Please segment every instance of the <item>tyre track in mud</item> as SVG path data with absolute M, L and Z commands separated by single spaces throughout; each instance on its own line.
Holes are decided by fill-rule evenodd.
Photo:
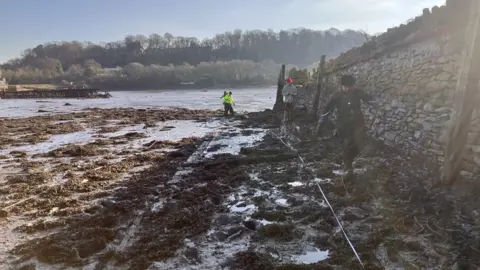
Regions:
M 117 254 L 127 253 L 132 244 L 135 240 L 135 236 L 139 233 L 140 227 L 145 216 L 149 212 L 156 212 L 162 210 L 161 208 L 163 208 L 166 200 L 165 198 L 157 198 L 157 200 L 149 200 L 148 197 L 145 201 L 146 208 L 141 210 L 137 210 L 136 215 L 137 217 L 131 222 L 131 226 L 127 230 L 124 237 L 123 237 L 118 245 L 112 245 L 112 250 Z M 192 166 L 184 167 L 184 164 L 191 163 L 195 163 L 199 161 L 202 157 L 207 148 L 218 133 L 215 133 L 214 136 L 207 136 L 201 143 L 195 151 L 191 153 L 184 162 L 180 163 L 177 167 L 177 171 L 175 173 L 167 183 L 172 184 L 177 183 L 182 180 L 183 172 L 192 170 Z M 103 267 L 108 268 L 115 269 L 115 266 L 110 264 Z M 160 184 L 155 187 L 156 190 L 163 188 L 163 184 Z

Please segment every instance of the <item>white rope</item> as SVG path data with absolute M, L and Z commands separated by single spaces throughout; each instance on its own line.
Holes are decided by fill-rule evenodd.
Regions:
M 359 255 L 355 249 L 344 229 L 342 225 L 333 208 L 329 202 L 320 185 L 316 182 L 315 183 L 319 189 L 326 203 L 329 207 L 337 222 L 345 238 L 350 246 L 361 266 L 364 268 L 364 265 L 361 260 Z M 296 153 L 299 159 L 304 166 L 306 166 L 304 160 L 300 155 L 297 150 L 287 143 L 281 138 L 276 134 L 274 132 L 270 131 L 274 136 L 280 140 L 283 144 Z M 315 175 L 315 173 L 312 169 L 308 168 L 311 173 Z

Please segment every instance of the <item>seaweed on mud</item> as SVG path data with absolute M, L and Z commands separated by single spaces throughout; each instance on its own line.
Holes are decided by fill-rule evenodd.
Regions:
M 69 145 L 64 147 L 58 148 L 49 152 L 48 152 L 46 156 L 51 157 L 73 157 L 90 156 L 94 156 L 106 154 L 109 150 L 98 148 L 97 146 L 93 145 Z
M 45 165 L 44 162 L 38 161 L 28 160 L 26 160 L 21 162 L 20 167 L 24 169 L 25 170 L 27 170 L 35 168 L 40 168 L 44 166 Z
M 98 133 L 113 133 L 118 131 L 123 127 L 119 126 L 102 126 L 98 131 Z
M 45 172 L 33 172 L 35 173 L 25 174 L 11 175 L 6 177 L 7 181 L 6 184 L 11 185 L 11 184 L 24 183 L 31 185 L 32 184 L 41 184 L 46 183 L 50 180 L 51 180 L 53 176 L 51 173 Z
M 324 262 L 312 264 L 304 265 L 306 264 L 282 264 L 277 260 L 270 255 L 266 253 L 258 253 L 251 250 L 247 251 L 236 253 L 232 259 L 223 264 L 224 267 L 230 267 L 230 269 L 236 269 L 269 270 L 314 270 L 331 270 L 336 269 Z
M 24 224 L 14 229 L 17 231 L 25 233 L 31 234 L 36 232 L 49 230 L 54 228 L 58 228 L 66 225 L 66 221 L 60 219 L 51 221 L 45 220 L 42 219 L 30 224 Z
M 223 266 L 230 266 L 231 269 L 241 269 L 262 270 L 271 270 L 275 269 L 273 262 L 275 260 L 270 255 L 264 254 L 259 254 L 255 252 L 251 251 L 246 251 L 244 252 L 240 252 L 235 254 L 233 260 L 229 264 Z
M 194 137 L 188 137 L 186 138 L 182 138 L 182 139 L 178 141 L 160 140 L 161 141 L 154 140 L 147 143 L 143 145 L 144 147 L 143 151 L 147 151 L 155 149 L 176 148 L 183 145 L 188 144 L 194 143 L 195 141 L 199 139 L 200 138 Z
M 19 261 L 27 260 L 35 256 L 40 262 L 52 264 L 56 264 L 60 263 L 73 266 L 80 266 L 83 259 L 104 249 L 107 243 L 113 240 L 116 234 L 110 229 L 99 227 L 93 228 L 79 228 L 74 232 L 68 235 L 61 233 L 56 234 L 39 239 L 39 241 L 30 241 L 15 247 L 12 253 L 23 257 Z
M 57 185 L 49 187 L 45 190 L 46 194 L 51 194 L 57 196 L 69 196 L 75 193 L 85 193 L 94 191 L 104 186 L 103 182 L 89 182 L 87 179 L 79 178 L 75 176 L 65 181 L 62 185 Z
M 64 219 L 67 225 L 60 227 L 58 231 L 46 237 L 29 241 L 15 248 L 12 253 L 23 256 L 20 262 L 35 257 L 44 262 L 50 263 L 59 262 L 65 265 L 80 265 L 92 256 L 102 256 L 102 252 L 108 252 L 105 247 L 124 230 L 124 226 L 117 225 L 124 224 L 136 217 L 135 209 L 141 209 L 145 207 L 145 200 L 151 200 L 153 194 L 158 194 L 157 185 L 170 179 L 180 163 L 185 161 L 189 154 L 185 156 L 171 159 L 159 158 L 154 166 L 124 182 L 122 189 L 117 189 L 111 194 L 98 192 L 99 197 L 112 196 L 112 201 L 106 201 L 87 209 L 82 209 L 74 205 L 66 205 L 62 209 L 60 205 L 40 200 L 40 205 L 30 202 L 31 206 L 37 206 L 41 209 L 38 215 L 44 215 L 54 207 L 59 207 L 53 215 L 67 215 Z M 199 209 L 193 208 L 183 210 L 185 214 L 171 213 L 168 217 L 163 213 L 147 213 L 142 220 L 142 228 L 139 239 L 135 243 L 133 247 L 126 252 L 115 252 L 114 260 L 131 261 L 132 265 L 148 265 L 153 260 L 159 258 L 166 258 L 174 255 L 177 248 L 183 245 L 183 237 L 193 234 L 209 226 L 209 219 L 214 207 L 208 207 L 204 204 L 199 205 L 192 195 L 188 203 L 181 203 L 182 206 L 191 205 Z M 74 178 L 55 188 L 58 190 L 46 192 L 54 197 L 66 193 L 82 191 L 88 191 L 94 182 L 85 182 L 81 179 Z M 163 238 L 161 231 L 156 229 L 165 225 L 178 233 Z M 95 198 L 97 194 L 91 194 L 79 197 L 83 200 L 90 200 Z M 180 147 L 192 153 L 195 148 L 190 145 Z M 90 213 L 71 215 L 76 213 L 80 210 Z M 56 254 L 51 253 L 56 249 L 63 252 Z M 162 191 L 168 194 L 173 190 L 169 189 Z M 119 171 L 124 170 L 120 167 L 111 169 Z M 197 215 L 207 210 L 209 214 Z M 43 229 L 42 225 L 37 225 L 36 229 Z M 158 239 L 158 241 L 151 241 L 151 239 Z
M 85 178 L 92 181 L 106 181 L 115 179 L 118 175 L 118 173 L 110 171 L 98 170 L 97 170 L 93 169 L 95 170 L 90 170 L 86 172 L 83 174 L 83 178 Z
M 265 202 L 266 204 L 266 199 L 268 199 L 264 196 L 253 196 L 255 197 L 251 197 L 253 198 L 251 199 L 254 204 L 260 206 L 264 204 Z
M 147 267 L 154 260 L 162 260 L 166 258 L 174 256 L 176 250 L 183 245 L 183 239 L 205 232 L 209 229 L 213 215 L 217 206 L 212 202 L 218 199 L 220 194 L 230 193 L 232 189 L 242 183 L 237 176 L 243 174 L 239 168 L 221 163 L 214 159 L 215 165 L 207 164 L 201 165 L 195 168 L 193 173 L 187 176 L 185 180 L 175 184 L 178 188 L 167 190 L 163 190 L 159 192 L 170 194 L 166 196 L 172 199 L 174 207 L 165 207 L 160 211 L 147 214 L 143 220 L 143 231 L 138 241 L 122 256 L 128 260 L 131 260 L 131 267 Z M 150 239 L 154 238 L 158 239 L 158 232 L 155 228 L 160 226 L 166 228 L 170 231 L 169 236 L 163 236 L 157 241 L 153 243 Z M 206 185 L 194 185 L 194 183 L 206 183 Z M 226 159 L 226 156 L 221 156 L 220 160 Z M 141 258 L 137 255 L 141 253 Z
M 36 265 L 34 264 L 28 264 L 24 265 L 18 268 L 18 270 L 34 270 L 36 269 Z
M 0 217 L 4 218 L 9 216 L 9 211 L 8 211 L 4 209 L 0 209 Z
M 28 211 L 34 209 L 38 210 L 32 213 L 28 213 L 27 215 L 35 217 L 51 215 L 57 215 L 62 216 L 61 211 L 66 208 L 75 208 L 80 206 L 80 202 L 76 199 L 72 199 L 61 197 L 56 198 L 49 194 L 47 198 L 39 198 L 26 201 L 20 204 L 15 207 L 22 209 L 22 211 Z
M 148 136 L 144 133 L 136 132 L 130 132 L 122 135 L 111 137 L 111 140 L 121 140 L 119 139 L 133 140 L 142 138 L 146 138 Z
M 300 238 L 302 234 L 294 225 L 289 223 L 285 224 L 279 224 L 276 223 L 272 224 L 268 224 L 262 227 L 258 231 L 258 237 L 261 239 L 274 239 L 278 241 L 291 241 L 297 238 Z
M 280 211 L 282 210 L 276 211 L 271 211 L 259 210 L 255 212 L 254 212 L 251 217 L 255 219 L 264 219 L 271 222 L 282 222 L 287 220 L 287 215 L 286 217 L 285 211 Z
M 17 158 L 23 158 L 27 157 L 27 153 L 22 151 L 18 151 L 14 150 L 16 151 L 12 151 L 9 153 L 12 157 Z

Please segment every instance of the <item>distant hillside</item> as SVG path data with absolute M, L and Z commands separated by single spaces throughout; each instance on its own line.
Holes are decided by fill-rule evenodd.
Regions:
M 256 30 L 252 31 L 237 30 L 220 34 L 208 39 L 200 40 L 194 37 L 175 37 L 168 33 L 163 35 L 153 34 L 148 37 L 142 35 L 128 36 L 123 40 L 103 44 L 85 43 L 76 41 L 47 43 L 25 51 L 20 58 L 11 60 L 0 67 L 4 69 L 15 69 L 28 67 L 42 69 L 50 69 L 54 72 L 67 71 L 71 66 L 83 65 L 88 61 L 93 60 L 104 68 L 122 67 L 130 63 L 136 62 L 147 66 L 152 64 L 166 66 L 170 64 L 179 65 L 187 63 L 191 65 L 197 65 L 202 62 L 241 60 L 250 60 L 258 63 L 267 60 L 301 66 L 307 66 L 319 60 L 321 54 L 334 57 L 347 50 L 365 43 L 365 37 L 361 32 L 350 30 L 341 31 L 332 28 L 326 31 L 315 31 L 307 29 L 297 29 L 277 32 Z
M 49 43 L 25 51 L 20 58 L 12 60 L 1 66 L 5 79 L 12 84 L 58 84 L 64 81 L 90 85 L 108 89 L 148 89 L 196 87 L 210 87 L 216 85 L 245 86 L 274 84 L 278 76 L 279 63 L 289 64 L 289 69 L 294 66 L 303 67 L 318 61 L 323 53 L 332 58 L 353 47 L 363 44 L 366 38 L 362 33 L 350 30 L 342 31 L 332 29 L 325 31 L 315 31 L 303 29 L 276 32 L 270 31 L 235 31 L 217 35 L 213 38 L 200 40 L 190 37 L 175 37 L 168 33 L 162 36 L 153 33 L 150 37 L 140 36 L 127 36 L 124 40 L 104 44 L 82 43 L 77 41 Z

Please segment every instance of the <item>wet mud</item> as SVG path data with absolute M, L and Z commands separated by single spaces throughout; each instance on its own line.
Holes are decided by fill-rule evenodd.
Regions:
M 87 144 L 63 146 L 35 157 L 18 153 L 7 155 L 7 166 L 16 172 L 3 178 L 0 188 L 0 220 L 6 224 L 19 216 L 27 221 L 15 223 L 13 232 L 30 237 L 8 250 L 8 257 L 14 269 L 34 269 L 31 261 L 59 269 L 70 267 L 77 269 L 362 269 L 321 192 L 320 187 L 334 210 L 366 269 L 475 269 L 480 263 L 479 216 L 476 211 L 478 186 L 469 185 L 469 189 L 446 190 L 432 186 L 438 175 L 438 166 L 421 162 L 427 157 L 407 157 L 398 149 L 394 149 L 372 140 L 355 163 L 355 177 L 349 181 L 344 176 L 341 161 L 342 144 L 340 138 L 331 135 L 332 130 L 326 130 L 318 140 L 302 130 L 309 130 L 309 121 L 298 121 L 298 127 L 290 130 L 294 138 L 284 138 L 296 151 L 286 146 L 277 138 L 280 123 L 278 113 L 269 110 L 228 119 L 231 126 L 200 138 L 188 137 L 174 141 L 149 139 L 141 132 L 130 132 L 114 136 L 107 135 L 118 131 L 109 121 L 97 125 L 99 137 Z M 151 127 L 174 130 L 158 124 L 159 119 L 192 119 L 209 123 L 210 112 L 176 114 L 141 111 L 122 111 L 112 110 L 108 112 L 96 111 L 104 118 L 117 117 L 117 125 L 147 123 Z M 259 144 L 242 148 L 237 155 L 222 153 L 239 136 L 250 136 L 258 133 L 254 128 L 269 130 Z M 134 148 L 118 147 L 147 139 Z

